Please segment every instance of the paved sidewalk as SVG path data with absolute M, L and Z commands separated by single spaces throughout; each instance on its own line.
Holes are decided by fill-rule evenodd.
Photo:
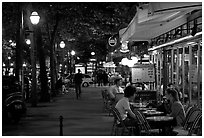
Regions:
M 28 107 L 28 111 L 26 117 L 22 119 L 18 125 L 9 124 L 3 125 L 2 135 L 5 136 L 59 136 L 60 131 L 59 124 L 59 115 L 63 116 L 63 135 L 66 136 L 106 136 L 110 135 L 113 119 L 114 118 L 107 115 L 109 114 L 103 111 L 103 106 L 101 94 L 101 90 L 103 87 L 90 87 L 86 88 L 82 88 L 82 98 L 77 101 L 75 97 L 75 93 L 72 89 L 69 93 L 55 97 L 53 102 L 49 103 L 39 103 L 37 107 Z

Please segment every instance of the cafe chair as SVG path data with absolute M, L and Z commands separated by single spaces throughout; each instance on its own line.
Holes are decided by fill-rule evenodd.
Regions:
M 202 136 L 202 112 L 200 111 L 195 118 L 192 124 L 189 129 L 186 130 L 184 129 L 177 130 L 178 134 L 176 135 L 181 136 L 195 136 L 193 135 L 198 136 Z
M 106 89 L 101 91 L 102 95 L 103 103 L 103 110 L 108 111 L 109 112 L 109 116 L 110 116 L 111 110 L 111 108 L 113 104 L 110 98 L 109 97 L 108 92 Z
M 188 111 L 187 109 L 186 116 L 183 127 L 185 130 L 189 129 L 193 123 L 196 117 L 201 110 L 202 109 L 200 109 L 196 106 L 192 106 Z
M 101 90 L 102 97 L 103 103 L 103 109 L 106 110 L 107 102 L 106 98 L 107 94 L 106 95 L 107 91 L 106 93 L 107 90 Z
M 145 117 L 139 110 L 135 110 L 134 112 L 138 120 L 140 125 L 141 135 L 159 135 L 159 129 L 152 129 L 149 124 Z
M 186 131 L 190 130 L 190 129 L 194 122 L 197 116 L 201 111 L 201 109 L 200 109 L 196 106 L 193 106 L 189 107 L 186 111 L 186 117 L 184 121 L 183 126 L 177 127 L 174 128 L 174 131 L 179 132 Z
M 114 118 L 112 129 L 111 131 L 111 135 L 117 136 L 117 134 L 118 136 L 120 131 L 121 135 L 126 135 L 124 134 L 128 135 L 132 135 L 133 133 L 133 131 L 135 127 L 131 126 L 126 126 L 123 121 L 118 110 L 114 107 L 112 107 L 111 110 L 112 113 Z

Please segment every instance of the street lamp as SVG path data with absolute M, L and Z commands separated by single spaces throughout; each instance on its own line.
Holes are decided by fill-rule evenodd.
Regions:
M 65 46 L 65 45 L 64 41 L 61 41 L 60 44 L 60 48 L 62 48 L 62 50 Z
M 31 22 L 33 25 L 37 25 L 39 23 L 40 17 L 36 11 L 34 11 L 33 13 L 32 11 L 30 18 Z
M 72 50 L 71 53 L 72 57 L 73 56 L 76 54 L 74 50 Z
M 33 13 L 32 11 L 30 18 L 31 22 L 34 26 L 31 25 L 31 29 L 33 30 L 33 33 L 30 34 L 31 38 L 31 58 L 32 74 L 32 81 L 31 96 L 31 103 L 32 105 L 30 106 L 36 107 L 37 105 L 37 90 L 36 85 L 37 87 L 36 71 L 36 59 L 37 55 L 36 54 L 37 52 L 35 42 L 35 27 L 39 22 L 40 18 L 37 12 L 35 10 Z
M 25 40 L 27 45 L 30 45 L 31 43 L 30 39 L 27 39 Z
M 95 54 L 95 52 L 91 52 L 91 55 L 94 56 Z
M 70 72 L 72 75 L 72 71 L 75 71 L 75 65 L 74 67 L 75 63 L 74 56 L 76 53 L 73 49 L 70 53 L 71 55 L 70 60 L 71 68 Z
M 8 59 L 8 69 L 7 72 L 9 76 L 10 70 L 10 64 L 11 56 L 9 54 Z
M 65 50 L 64 52 L 65 45 L 64 41 L 61 41 L 60 44 L 60 48 L 62 48 L 63 49 L 62 54 L 62 74 L 63 72 L 62 76 L 64 76 L 64 66 L 65 68 L 64 64 L 64 60 Z
M 95 52 L 91 52 L 92 57 L 93 55 L 92 60 L 92 70 L 94 73 L 94 65 L 95 59 L 94 55 L 95 57 Z

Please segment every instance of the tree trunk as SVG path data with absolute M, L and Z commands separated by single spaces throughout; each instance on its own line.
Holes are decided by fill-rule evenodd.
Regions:
M 56 22 L 52 33 L 50 37 L 50 70 L 51 74 L 50 72 L 51 76 L 51 94 L 52 96 L 56 96 L 55 84 L 56 80 L 56 68 L 55 64 L 54 51 L 55 41 L 55 37 L 57 30 L 57 29 L 59 22 L 59 15 L 57 12 L 56 17 Z M 49 28 L 47 24 L 47 26 L 49 32 Z
M 36 28 L 37 38 L 36 42 L 37 44 L 37 48 L 40 66 L 40 74 L 39 78 L 40 77 L 41 86 L 40 97 L 41 95 L 40 100 L 42 102 L 49 102 L 50 100 L 50 96 L 48 92 L 48 82 L 46 68 L 45 57 L 43 45 L 42 38 L 41 30 L 40 27 L 38 27 Z
M 15 75 L 17 79 L 18 80 L 19 80 L 19 76 L 21 71 L 22 65 L 22 50 L 23 42 L 22 25 L 21 18 L 22 20 L 22 5 L 18 3 L 18 24 L 16 36 L 16 64 L 15 71 Z

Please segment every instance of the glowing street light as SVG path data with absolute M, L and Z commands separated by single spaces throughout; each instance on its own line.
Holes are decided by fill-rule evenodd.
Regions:
M 64 60 L 65 50 L 64 52 L 65 45 L 64 41 L 61 41 L 59 45 L 61 46 L 59 47 L 63 49 L 62 54 L 62 71 L 63 75 L 61 76 L 64 76 L 65 67 L 64 64 Z
M 37 59 L 36 50 L 36 44 L 35 39 L 34 35 L 35 37 L 36 28 L 37 26 L 36 25 L 39 23 L 40 17 L 36 11 L 32 12 L 30 16 L 30 20 L 31 22 L 34 26 L 30 26 L 32 30 L 33 28 L 33 33 L 31 33 L 31 58 L 32 74 L 32 83 L 31 87 L 32 85 L 31 92 L 31 103 L 32 105 L 30 106 L 36 107 L 37 105 L 37 87 L 36 72 L 36 57 Z
M 40 17 L 36 11 L 34 11 L 33 13 L 32 11 L 30 18 L 31 22 L 33 25 L 37 25 L 39 23 Z
M 72 50 L 71 53 L 72 57 L 73 56 L 76 54 L 74 50 Z
M 91 55 L 94 56 L 95 54 L 95 52 L 91 52 Z
M 60 44 L 60 48 L 62 48 L 62 50 L 65 46 L 65 45 L 64 41 L 61 41 Z
M 29 45 L 31 44 L 31 40 L 30 39 L 26 39 L 26 44 Z

